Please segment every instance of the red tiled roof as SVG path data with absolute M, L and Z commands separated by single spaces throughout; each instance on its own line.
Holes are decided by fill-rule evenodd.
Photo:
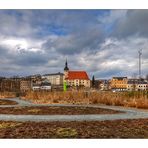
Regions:
M 89 80 L 89 78 L 86 72 L 84 71 L 69 71 L 68 74 L 68 78 L 66 79 L 72 79 L 70 80 L 74 79 L 78 79 Z

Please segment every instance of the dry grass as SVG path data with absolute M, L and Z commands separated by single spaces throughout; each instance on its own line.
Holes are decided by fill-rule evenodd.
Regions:
M 76 130 L 77 129 L 67 128 L 58 128 L 56 132 L 57 138 L 72 138 L 77 137 L 78 133 Z
M 0 98 L 12 98 L 16 97 L 16 93 L 14 92 L 0 92 Z
M 17 92 L 11 92 L 3 91 L 5 92 L 0 92 L 0 96 L 1 100 L 3 98 L 11 98 L 20 97 L 18 96 L 23 95 L 23 93 Z
M 3 123 L 0 123 L 0 129 L 10 128 L 18 126 L 22 124 L 23 123 L 19 123 L 7 122 L 9 123 L 5 122 L 1 122 Z
M 36 92 L 30 91 L 32 92 L 28 92 L 25 97 L 22 98 L 30 100 L 37 104 L 101 104 L 121 106 L 131 107 L 142 108 L 147 108 L 148 110 L 148 92 L 119 92 L 115 93 L 111 92 L 91 92 L 87 93 L 82 91 L 78 91 L 60 92 Z

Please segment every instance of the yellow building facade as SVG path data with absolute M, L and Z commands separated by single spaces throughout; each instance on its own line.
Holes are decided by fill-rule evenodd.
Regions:
M 113 77 L 110 82 L 110 86 L 113 91 L 114 89 L 117 90 L 122 91 L 127 89 L 127 85 L 128 81 L 127 77 Z

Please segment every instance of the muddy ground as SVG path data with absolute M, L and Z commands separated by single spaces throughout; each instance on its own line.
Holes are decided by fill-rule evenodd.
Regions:
M 1 100 L 0 98 L 0 105 L 14 105 L 19 104 L 17 102 L 9 100 Z
M 58 107 L 42 106 L 37 106 L 39 107 L 34 106 L 28 107 L 23 107 L 20 106 L 16 107 L 10 107 L 0 108 L 0 114 L 6 114 L 23 115 L 80 115 L 84 114 L 82 115 L 89 114 L 112 114 L 121 113 L 121 112 L 113 110 L 107 109 L 96 108 L 90 107 L 61 107 L 62 106 Z
M 105 121 L 85 122 L 87 121 L 81 122 L 13 122 L 9 121 L 9 122 L 0 121 L 0 138 L 148 138 L 148 119 L 137 119 L 133 120 L 123 120 L 109 121 Z

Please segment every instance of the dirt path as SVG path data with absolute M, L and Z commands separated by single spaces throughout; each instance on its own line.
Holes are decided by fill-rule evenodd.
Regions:
M 66 106 L 83 106 L 97 108 L 110 109 L 123 112 L 125 113 L 117 114 L 113 114 L 95 115 L 97 114 L 89 115 L 18 115 L 0 114 L 0 120 L 7 121 L 23 121 L 21 122 L 32 121 L 38 122 L 43 121 L 101 121 L 110 120 L 129 119 L 148 119 L 148 110 L 144 110 L 132 108 L 119 107 L 115 106 L 99 105 L 66 105 L 62 104 L 54 105 L 40 105 L 34 104 L 30 102 L 22 100 L 18 98 L 10 98 L 4 100 L 12 100 L 17 102 L 19 104 L 15 105 L 0 105 L 0 107 L 9 107 L 28 106 Z

